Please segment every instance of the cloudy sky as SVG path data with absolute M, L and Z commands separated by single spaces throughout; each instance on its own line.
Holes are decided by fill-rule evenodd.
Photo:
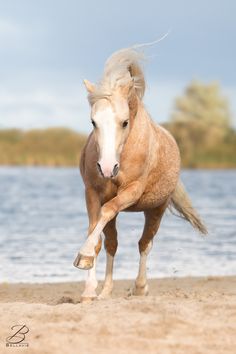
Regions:
M 90 130 L 89 111 L 82 79 L 86 78 L 96 82 L 101 76 L 104 62 L 113 51 L 138 43 L 148 42 L 160 37 L 170 29 L 170 34 L 166 39 L 148 50 L 149 61 L 144 65 L 148 85 L 145 100 L 148 110 L 156 121 L 162 122 L 168 119 L 173 106 L 173 99 L 182 93 L 186 85 L 193 79 L 199 79 L 208 82 L 215 80 L 221 84 L 223 94 L 229 98 L 233 115 L 236 123 L 236 23 L 235 19 L 236 7 L 236 0 L 185 0 L 160 1 L 156 0 L 121 0 L 117 1 L 107 0 L 92 1 L 72 0 L 12 0 L 6 1 L 0 0 L 0 128 L 17 127 L 26 129 L 53 126 L 67 126 L 86 133 Z

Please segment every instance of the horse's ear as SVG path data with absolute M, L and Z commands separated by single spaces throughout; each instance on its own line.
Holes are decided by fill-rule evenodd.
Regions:
M 88 92 L 89 93 L 93 93 L 95 90 L 95 85 L 89 81 L 85 79 L 83 81 L 86 88 Z
M 134 86 L 134 80 L 132 80 L 134 79 L 130 80 L 127 84 L 120 87 L 120 93 L 121 93 L 123 97 L 128 98 Z

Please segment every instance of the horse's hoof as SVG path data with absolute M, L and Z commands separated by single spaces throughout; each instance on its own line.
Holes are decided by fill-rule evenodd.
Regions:
M 74 264 L 74 266 L 80 269 L 88 270 L 92 268 L 94 263 L 94 257 L 92 256 L 86 256 L 79 253 L 78 254 L 73 264 Z
M 98 295 L 97 300 L 107 300 L 112 298 L 112 296 L 111 292 L 105 293 L 107 292 L 103 293 L 102 291 L 102 293 Z
M 132 295 L 137 296 L 146 296 L 150 293 L 149 292 L 148 284 L 144 285 L 146 286 L 140 287 L 135 286 L 132 290 Z

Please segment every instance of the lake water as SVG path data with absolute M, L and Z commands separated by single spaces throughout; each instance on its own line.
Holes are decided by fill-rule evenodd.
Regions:
M 84 198 L 84 189 L 78 169 L 32 168 L 7 168 L 1 167 L 0 173 L 0 280 L 8 282 L 20 282 L 76 281 L 85 279 L 85 272 L 75 268 L 72 264 L 76 255 L 86 236 L 86 230 L 88 224 Z M 154 241 L 154 246 L 149 256 L 148 269 L 149 277 L 183 276 L 228 275 L 236 274 L 236 170 L 226 171 L 184 170 L 182 174 L 182 179 L 189 193 L 193 203 L 209 228 L 209 235 L 205 237 L 200 236 L 188 223 L 168 213 L 164 216 L 159 232 Z M 114 279 L 134 278 L 137 273 L 139 256 L 137 244 L 143 228 L 143 213 L 121 213 L 118 218 L 119 246 L 115 262 Z M 105 252 L 102 248 L 98 262 L 98 278 L 103 279 L 105 267 Z

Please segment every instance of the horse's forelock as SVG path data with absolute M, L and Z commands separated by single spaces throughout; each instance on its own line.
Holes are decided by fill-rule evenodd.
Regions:
M 143 98 L 145 90 L 145 81 L 143 71 L 139 62 L 144 59 L 143 54 L 132 48 L 128 49 L 123 49 L 115 53 L 107 60 L 105 64 L 104 73 L 101 81 L 96 87 L 95 91 L 89 94 L 88 98 L 91 105 L 95 103 L 99 99 L 105 98 L 109 99 L 114 93 L 118 89 L 123 86 L 127 85 L 131 81 L 133 82 L 136 94 L 141 99 Z

